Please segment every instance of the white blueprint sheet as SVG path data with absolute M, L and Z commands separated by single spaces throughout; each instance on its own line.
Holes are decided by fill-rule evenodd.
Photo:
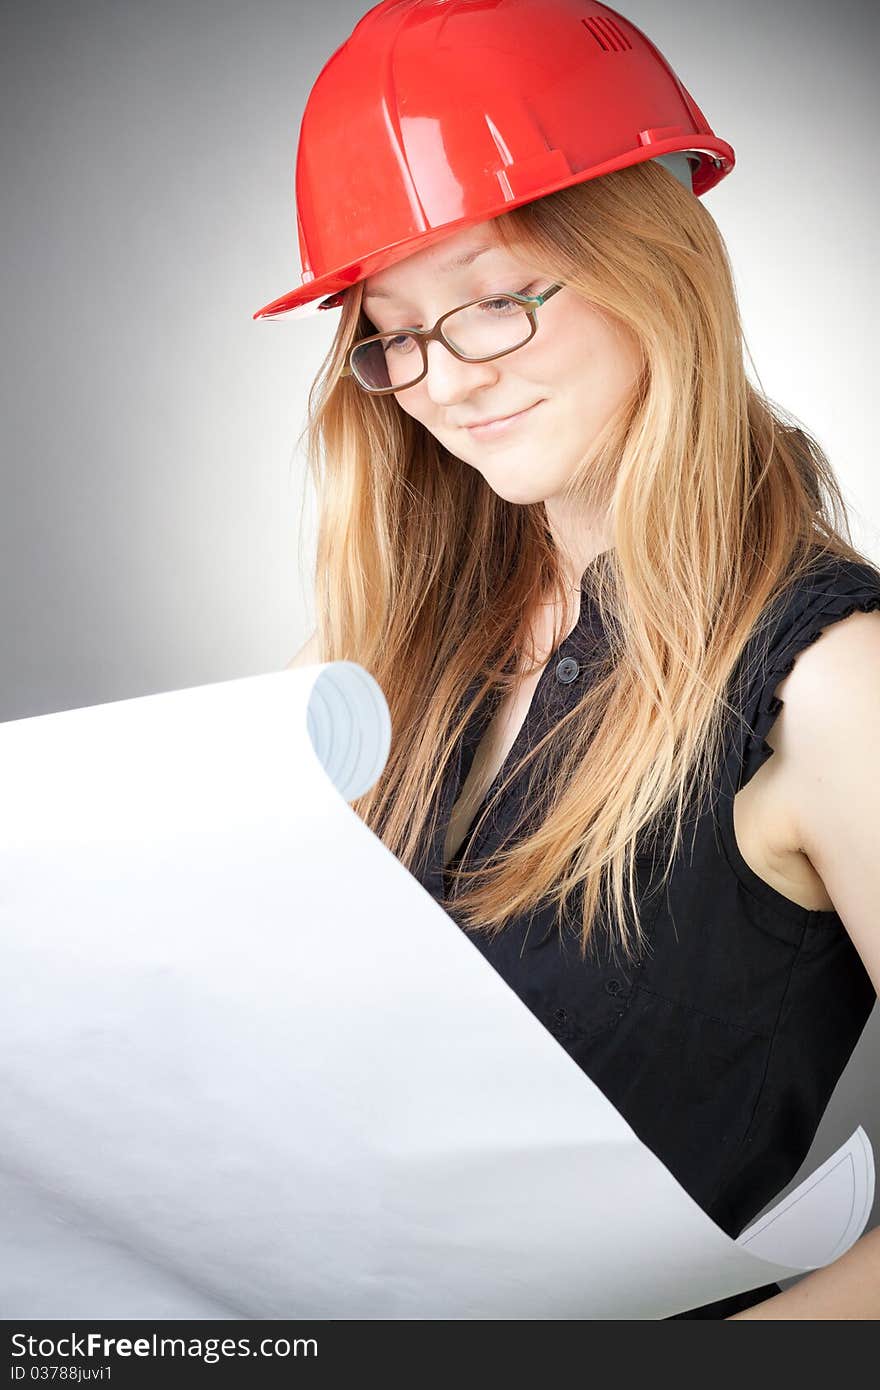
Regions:
M 360 666 L 338 662 L 9 722 L 0 727 L 0 1310 L 2 1318 L 655 1319 L 828 1263 L 856 1241 L 871 1214 L 874 1180 L 871 1145 L 860 1126 L 840 1150 L 735 1242 L 711 1221 L 452 921 L 347 804 L 375 781 L 391 746 L 388 709 L 379 687 Z

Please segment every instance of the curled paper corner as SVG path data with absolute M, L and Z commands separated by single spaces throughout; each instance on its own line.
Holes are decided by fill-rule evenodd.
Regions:
M 793 1272 L 803 1272 L 830 1264 L 846 1252 L 861 1235 L 870 1217 L 874 1198 L 875 1180 L 872 1144 L 863 1127 L 859 1124 L 846 1142 L 783 1199 L 740 1234 L 735 1243 L 758 1257 L 779 1264 L 793 1266 Z
M 386 763 L 391 744 L 391 725 L 389 709 L 381 687 L 365 668 L 353 661 L 341 660 L 300 669 L 296 674 L 303 676 L 316 671 L 306 709 L 307 730 L 315 753 L 328 778 L 346 801 L 351 802 L 368 791 L 375 783 Z

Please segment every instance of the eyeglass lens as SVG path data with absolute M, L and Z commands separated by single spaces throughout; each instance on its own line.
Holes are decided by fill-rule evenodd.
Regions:
M 460 309 L 445 320 L 441 330 L 447 342 L 465 357 L 477 360 L 489 359 L 525 343 L 531 335 L 532 325 L 529 313 L 515 300 L 497 296 Z M 351 354 L 350 365 L 363 386 L 368 390 L 403 389 L 421 376 L 424 364 L 419 341 L 411 334 L 400 332 L 385 334 L 371 342 L 357 345 Z

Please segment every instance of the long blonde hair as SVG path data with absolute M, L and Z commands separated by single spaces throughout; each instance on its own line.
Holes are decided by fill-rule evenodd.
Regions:
M 853 545 L 843 497 L 821 447 L 748 381 L 734 280 L 722 236 L 705 205 L 656 162 L 644 162 L 545 196 L 493 220 L 500 242 L 633 331 L 642 349 L 642 368 L 636 390 L 587 449 L 567 491 L 608 517 L 614 542 L 583 576 L 609 639 L 576 706 L 566 714 L 562 756 L 553 730 L 505 777 L 498 793 L 528 764 L 536 826 L 478 869 L 458 868 L 453 896 L 441 899 L 470 931 L 501 932 L 508 920 L 551 901 L 561 914 L 579 900 L 581 954 L 604 918 L 612 948 L 633 959 L 642 944 L 635 884 L 636 856 L 650 832 L 655 851 L 663 827 L 670 871 L 688 811 L 706 806 L 723 753 L 730 677 L 766 605 L 829 553 L 865 562 Z M 352 806 L 404 865 L 412 869 L 436 827 L 438 793 L 466 721 L 486 698 L 505 694 L 528 664 L 534 605 L 549 594 L 562 601 L 566 585 L 542 504 L 510 505 L 388 396 L 372 398 L 339 372 L 351 342 L 376 330 L 361 310 L 362 282 L 348 291 L 335 339 L 309 395 L 307 459 L 318 503 L 315 593 L 320 660 L 351 659 L 370 671 L 386 694 L 392 721 L 391 753 L 380 780 Z M 547 775 L 547 746 L 555 748 L 552 778 Z

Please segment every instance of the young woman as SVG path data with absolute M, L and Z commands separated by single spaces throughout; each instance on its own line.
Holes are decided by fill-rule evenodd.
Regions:
M 304 285 L 257 312 L 266 317 L 342 305 L 337 333 L 311 400 L 307 442 L 318 499 L 317 631 L 295 661 L 357 660 L 375 675 L 388 700 L 395 737 L 382 779 L 354 807 L 439 902 L 714 1221 L 735 1238 L 796 1173 L 880 989 L 879 868 L 874 846 L 880 807 L 880 570 L 852 546 L 842 495 L 824 453 L 747 379 L 733 276 L 720 232 L 700 197 L 733 167 L 733 157 L 652 43 L 619 12 L 577 0 L 395 0 L 370 10 L 318 77 L 303 120 L 296 177 Z M 837 1263 L 781 1292 L 776 1284 L 678 1317 L 871 1318 L 880 1315 L 880 1231 L 869 1232 Z

